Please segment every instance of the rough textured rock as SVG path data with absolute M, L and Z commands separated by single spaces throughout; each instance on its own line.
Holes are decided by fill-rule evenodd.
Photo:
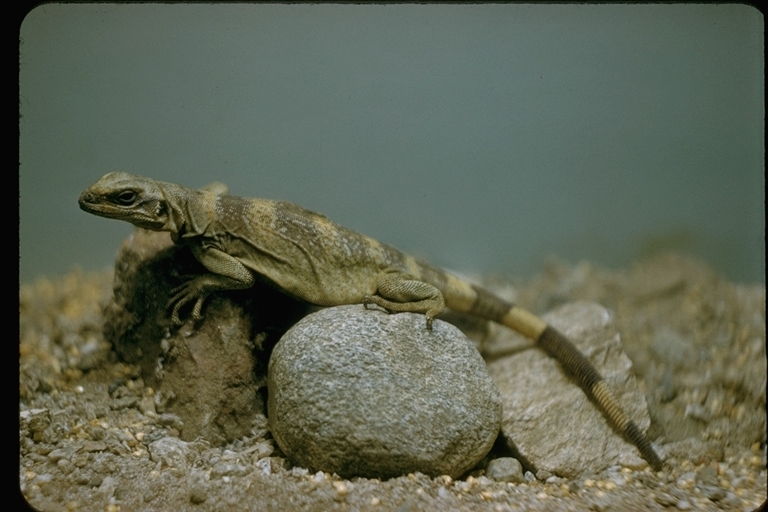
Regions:
M 164 437 L 149 444 L 148 449 L 152 461 L 158 463 L 163 467 L 172 467 L 182 469 L 186 469 L 188 465 L 187 457 L 189 456 L 189 449 L 187 443 L 177 438 L 171 437 Z
M 137 229 L 121 246 L 115 266 L 114 299 L 105 307 L 104 338 L 111 342 L 122 361 L 139 365 L 144 381 L 155 390 L 154 401 L 142 408 L 177 414 L 181 419 L 180 435 L 185 441 L 201 437 L 213 444 L 220 445 L 248 434 L 265 412 L 265 404 L 258 390 L 266 384 L 267 350 L 288 327 L 306 312 L 307 306 L 263 285 L 236 292 L 213 294 L 205 303 L 204 318 L 195 325 L 188 323 L 177 329 L 170 323 L 167 305 L 173 288 L 183 282 L 184 277 L 206 271 L 187 248 L 174 245 L 167 233 Z
M 501 391 L 504 407 L 502 430 L 509 445 L 534 472 L 543 470 L 558 476 L 576 477 L 582 474 L 598 472 L 614 464 L 644 466 L 634 446 L 615 431 L 601 412 L 587 397 L 581 388 L 565 374 L 559 364 L 540 350 L 533 348 L 511 356 L 504 357 L 489 364 L 489 372 Z M 647 430 L 650 423 L 645 399 L 636 382 L 631 362 L 624 352 L 610 313 L 600 305 L 586 302 L 569 303 L 543 318 L 565 334 L 590 360 L 606 381 L 627 413 L 643 431 Z
M 489 462 L 486 468 L 485 473 L 487 477 L 499 482 L 523 483 L 525 480 L 523 473 L 522 466 L 518 460 L 511 457 L 500 457 Z
M 478 352 L 457 328 L 438 320 L 431 332 L 426 329 L 424 315 L 404 313 L 391 315 L 359 306 L 346 306 L 326 309 L 306 317 L 292 328 L 275 347 L 269 366 L 269 419 L 273 435 L 281 448 L 296 465 L 346 476 L 393 477 L 413 472 L 435 475 L 459 476 L 479 462 L 490 449 L 497 435 L 501 418 L 500 397 Z

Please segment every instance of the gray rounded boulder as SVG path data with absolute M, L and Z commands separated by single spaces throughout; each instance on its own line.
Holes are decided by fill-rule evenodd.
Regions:
M 271 430 L 280 448 L 297 465 L 349 477 L 353 476 L 386 478 L 417 472 L 433 476 L 444 474 L 456 477 L 470 469 L 485 456 L 492 446 L 500 429 L 502 410 L 500 394 L 487 372 L 484 361 L 469 340 L 455 326 L 436 320 L 432 331 L 427 331 L 425 316 L 409 313 L 389 314 L 357 305 L 325 309 L 304 318 L 285 334 L 274 349 L 269 364 L 269 390 L 268 411 Z

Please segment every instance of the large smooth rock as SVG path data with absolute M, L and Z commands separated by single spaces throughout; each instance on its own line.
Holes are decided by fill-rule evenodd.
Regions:
M 357 476 L 387 478 L 415 472 L 431 475 L 447 474 L 456 477 L 470 469 L 486 455 L 498 434 L 502 413 L 499 392 L 487 372 L 484 361 L 468 339 L 455 326 L 436 320 L 433 331 L 427 331 L 424 316 L 410 313 L 390 314 L 356 305 L 324 309 L 305 318 L 286 333 L 274 349 L 269 365 L 268 382 L 269 390 L 268 413 L 272 432 L 280 448 L 297 465 L 350 477 Z
M 615 430 L 595 403 L 591 402 L 576 382 L 565 374 L 559 363 L 538 348 L 532 348 L 521 353 L 499 359 L 489 364 L 488 368 L 502 395 L 504 410 L 502 431 L 511 447 L 531 469 L 574 478 L 584 474 L 595 473 L 615 464 L 641 467 L 647 465 L 639 455 L 635 446 L 626 440 Z M 632 363 L 624 352 L 611 314 L 599 304 L 585 302 L 567 304 L 543 318 L 568 337 L 587 357 L 602 376 L 628 415 L 644 432 L 650 423 L 646 402 L 632 370 Z M 519 336 L 507 330 L 504 336 Z

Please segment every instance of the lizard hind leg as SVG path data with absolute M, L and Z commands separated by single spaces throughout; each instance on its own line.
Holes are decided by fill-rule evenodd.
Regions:
M 407 312 L 424 313 L 426 317 L 427 327 L 431 331 L 433 319 L 445 310 L 445 303 L 442 293 L 435 287 L 412 276 L 397 272 L 379 274 L 377 281 L 377 295 L 365 296 L 362 301 L 366 308 L 369 304 L 374 304 L 385 309 L 390 312 Z

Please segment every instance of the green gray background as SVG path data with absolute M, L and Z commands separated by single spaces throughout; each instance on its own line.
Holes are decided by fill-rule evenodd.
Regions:
M 29 13 L 20 28 L 20 280 L 63 273 L 77 264 L 88 271 L 111 265 L 119 243 L 132 229 L 128 224 L 87 215 L 76 206 L 79 193 L 107 171 L 122 170 L 196 187 L 218 179 L 228 184 L 232 194 L 289 200 L 325 214 L 340 223 L 446 267 L 465 271 L 527 273 L 537 270 L 545 254 L 621 267 L 657 249 L 672 248 L 699 255 L 737 282 L 765 281 L 763 16 L 747 5 L 188 5 L 43 4 Z

